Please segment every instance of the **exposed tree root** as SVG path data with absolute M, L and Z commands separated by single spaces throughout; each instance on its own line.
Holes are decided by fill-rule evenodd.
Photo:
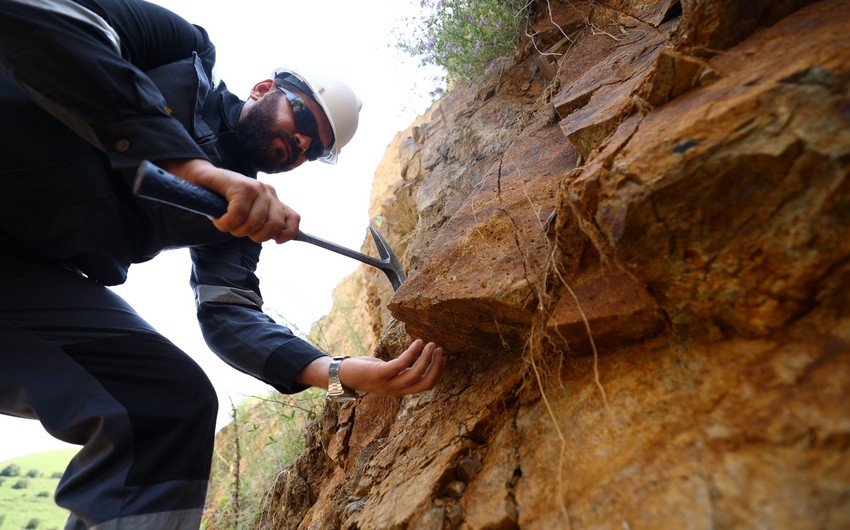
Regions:
M 573 290 L 565 280 L 558 267 L 554 267 L 555 272 L 561 281 L 563 286 L 569 293 L 573 299 L 582 317 L 592 350 L 593 354 L 593 362 L 594 380 L 602 398 L 606 412 L 610 418 L 611 413 L 606 392 L 601 382 L 598 364 L 598 352 L 588 319 L 582 308 L 580 301 Z

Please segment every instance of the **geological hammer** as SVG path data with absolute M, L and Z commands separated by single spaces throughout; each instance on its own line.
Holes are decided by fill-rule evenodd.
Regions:
M 185 209 L 189 211 L 214 217 L 221 217 L 227 210 L 228 203 L 226 199 L 213 191 L 180 178 L 147 161 L 143 161 L 137 170 L 133 188 L 134 193 L 138 196 Z M 294 240 L 306 242 L 362 262 L 377 268 L 384 272 L 390 281 L 394 290 L 398 289 L 402 282 L 407 278 L 399 260 L 388 243 L 375 228 L 369 228 L 381 260 L 299 231 Z

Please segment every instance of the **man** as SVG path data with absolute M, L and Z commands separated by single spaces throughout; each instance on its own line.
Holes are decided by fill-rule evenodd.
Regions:
M 129 264 L 144 261 L 164 248 L 189 247 L 193 262 L 191 283 L 195 291 L 200 325 L 209 347 L 231 365 L 289 394 L 331 382 L 353 389 L 395 397 L 429 389 L 437 383 L 444 362 L 441 348 L 418 340 L 391 362 L 366 357 L 334 361 L 264 315 L 255 271 L 262 241 L 287 242 L 298 232 L 299 216 L 276 198 L 273 188 L 255 180 L 256 172 L 288 171 L 309 160 L 334 161 L 355 131 L 360 102 L 346 86 L 328 78 L 282 69 L 254 86 L 245 102 L 211 79 L 216 52 L 205 31 L 163 9 L 139 0 L 3 0 L 0 4 L 0 280 L 0 413 L 38 419 L 57 438 L 84 446 L 68 468 L 57 491 L 56 502 L 72 511 L 67 528 L 197 529 L 209 475 L 217 401 L 208 379 L 193 361 L 138 316 L 131 307 L 104 286 L 124 282 Z M 228 213 L 213 220 L 133 197 L 129 186 L 141 161 L 149 159 L 182 178 L 214 190 L 229 200 Z

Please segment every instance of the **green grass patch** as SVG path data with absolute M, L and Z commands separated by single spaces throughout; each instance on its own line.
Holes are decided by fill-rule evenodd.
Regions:
M 0 530 L 34 529 L 39 530 L 58 530 L 63 529 L 69 512 L 57 506 L 53 498 L 60 476 L 78 449 L 69 448 L 19 457 L 0 463 Z

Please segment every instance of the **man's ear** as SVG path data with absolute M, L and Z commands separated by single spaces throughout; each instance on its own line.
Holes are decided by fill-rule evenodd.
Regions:
M 275 84 L 274 80 L 270 79 L 266 79 L 255 84 L 252 88 L 249 95 L 251 99 L 258 100 L 271 91 L 275 91 Z

